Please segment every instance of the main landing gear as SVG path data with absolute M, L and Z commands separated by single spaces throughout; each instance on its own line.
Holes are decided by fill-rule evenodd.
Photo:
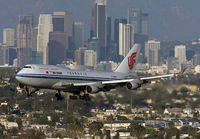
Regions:
M 55 95 L 58 101 L 61 100 L 63 100 L 63 98 L 59 90 Z
M 84 95 L 80 95 L 79 98 L 79 99 L 87 101 L 90 101 L 91 99 L 89 95 L 90 94 L 82 94 Z
M 78 99 L 88 101 L 92 100 L 91 99 L 88 93 L 81 92 L 80 94 L 70 94 L 68 97 L 68 99 L 73 100 L 77 100 Z M 58 91 L 55 95 L 58 101 L 63 100 L 63 96 L 61 95 L 61 91 Z

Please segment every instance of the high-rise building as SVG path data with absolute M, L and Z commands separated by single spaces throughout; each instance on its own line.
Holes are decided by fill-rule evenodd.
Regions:
M 122 58 L 126 56 L 128 53 L 131 47 L 131 26 L 130 24 L 126 24 L 120 23 L 119 26 L 119 56 L 122 56 Z
M 80 65 L 84 65 L 84 61 L 85 57 L 84 53 L 86 52 L 84 51 L 88 49 L 84 47 L 82 47 L 76 50 L 75 51 L 75 61 Z
M 82 22 L 74 22 L 73 27 L 73 48 L 74 50 L 79 49 L 79 48 L 84 46 L 84 23 Z
M 160 42 L 155 40 L 150 40 L 146 42 L 145 45 L 145 55 L 147 58 L 147 62 L 149 65 L 150 66 L 158 66 L 159 64 L 159 54 L 160 46 Z
M 91 50 L 85 50 L 84 53 L 84 65 L 87 66 L 96 67 L 97 61 L 97 55 L 95 51 Z
M 95 2 L 94 15 L 93 13 L 94 17 L 94 37 L 96 37 L 98 39 L 99 43 L 98 42 L 100 49 L 100 54 L 99 59 L 101 60 L 105 60 L 106 56 L 106 46 L 107 42 L 106 38 L 107 40 L 106 31 L 106 21 L 107 17 L 106 12 L 106 0 L 96 0 Z
M 95 31 L 95 8 L 92 8 L 92 14 L 90 20 L 90 39 L 95 38 L 96 38 Z
M 62 32 L 50 32 L 49 36 L 48 51 L 48 64 L 54 65 L 59 64 L 60 64 L 64 61 L 66 60 L 66 47 L 68 42 L 67 41 L 66 37 L 67 37 L 66 33 Z
M 174 49 L 174 55 L 175 53 L 174 57 L 177 58 L 178 58 L 179 62 L 179 65 L 187 63 L 186 62 L 186 46 L 184 45 L 176 45 Z
M 128 11 L 128 24 L 130 24 L 134 30 L 134 33 L 132 30 L 132 32 L 134 35 L 134 40 L 132 40 L 132 46 L 135 43 L 145 44 L 143 43 L 148 40 L 148 14 L 144 13 L 142 13 L 142 10 L 137 8 L 129 8 Z
M 111 33 L 112 29 L 112 22 L 111 17 L 107 17 L 106 23 L 107 27 L 106 29 L 107 37 L 107 47 L 110 47 L 108 46 L 112 39 L 111 36 L 112 38 L 112 31 Z
M 37 41 L 38 31 L 38 27 L 34 27 L 32 33 L 32 51 L 37 51 Z
M 33 15 L 21 15 L 23 16 L 19 16 L 18 20 L 17 35 L 17 50 L 18 56 L 17 63 L 19 67 L 26 65 L 31 63 L 32 44 L 31 40 L 32 36 L 33 22 Z
M 64 11 L 62 12 L 54 12 L 53 15 L 53 20 L 52 18 L 53 26 L 53 32 L 66 32 L 68 36 L 72 36 L 72 24 L 73 26 L 72 17 L 72 13 Z
M 15 30 L 12 28 L 4 28 L 3 31 L 3 44 L 5 44 L 7 46 L 15 46 Z
M 0 65 L 3 65 L 8 64 L 8 52 L 7 54 L 8 50 L 7 52 L 7 47 L 3 46 L 1 46 L 0 49 Z
M 98 39 L 94 38 L 92 38 L 88 40 L 87 44 L 86 44 L 88 49 L 91 50 L 95 51 L 97 54 L 97 62 L 99 62 L 100 61 L 98 57 L 99 55 L 100 57 L 100 51 L 98 45 L 99 47 L 98 42 L 99 44 Z
M 200 65 L 200 54 L 196 54 L 193 56 L 192 63 L 193 61 L 193 66 L 195 66 Z
M 65 12 L 54 12 L 53 15 L 53 32 L 62 32 L 66 33 L 67 37 L 66 37 L 68 44 L 67 42 L 66 49 L 67 49 L 66 53 L 66 57 L 72 59 L 73 57 L 74 52 L 72 36 L 73 30 L 72 14 L 73 13 L 69 12 L 63 11 Z
M 85 47 L 82 47 L 80 48 L 75 51 L 75 60 L 79 65 L 83 65 L 92 67 L 96 67 L 97 61 L 97 53 L 93 50 L 89 50 Z
M 143 13 L 142 15 L 141 26 L 141 34 L 146 35 L 148 36 L 149 30 L 149 23 L 148 14 L 147 13 Z
M 170 57 L 166 59 L 168 60 L 167 61 L 168 71 L 178 70 L 179 68 L 179 63 L 178 58 Z
M 117 56 L 119 53 L 119 25 L 120 23 L 127 24 L 127 19 L 115 19 L 114 24 L 114 41 L 115 41 L 117 46 L 116 50 Z M 120 61 L 122 59 L 117 59 L 117 61 Z
M 43 58 L 43 64 L 48 64 L 48 49 L 47 45 L 48 47 L 49 37 L 49 33 L 53 31 L 52 16 L 49 14 L 41 14 L 39 17 L 38 31 L 37 40 L 37 50 L 38 52 L 42 52 Z
M 134 26 L 134 33 L 139 33 L 137 34 L 141 33 L 141 29 L 142 31 L 141 27 L 141 23 L 142 13 L 141 9 L 135 8 L 129 8 L 128 11 L 128 23 Z

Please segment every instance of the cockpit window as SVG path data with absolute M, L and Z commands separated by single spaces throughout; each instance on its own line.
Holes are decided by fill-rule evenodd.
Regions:
M 31 66 L 24 66 L 24 68 L 31 68 Z

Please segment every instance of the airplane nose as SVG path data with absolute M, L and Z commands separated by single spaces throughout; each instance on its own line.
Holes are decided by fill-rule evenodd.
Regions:
M 18 72 L 15 77 L 17 81 L 19 81 L 19 77 Z
M 16 80 L 19 81 L 21 80 L 19 80 L 20 78 L 20 71 L 18 71 L 15 76 Z

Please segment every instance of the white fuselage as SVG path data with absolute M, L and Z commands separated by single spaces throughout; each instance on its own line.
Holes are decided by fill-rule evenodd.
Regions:
M 128 78 L 129 74 L 120 73 L 116 72 L 102 72 L 90 71 L 72 70 L 68 69 L 68 68 L 50 65 L 26 65 L 25 67 L 16 74 L 16 79 L 22 84 L 36 88 L 40 89 L 41 88 L 50 89 L 54 89 L 53 86 L 57 83 L 63 81 L 73 84 L 74 83 L 94 82 L 108 81 L 113 80 L 118 80 Z

